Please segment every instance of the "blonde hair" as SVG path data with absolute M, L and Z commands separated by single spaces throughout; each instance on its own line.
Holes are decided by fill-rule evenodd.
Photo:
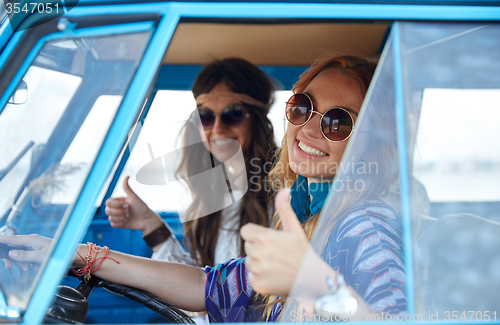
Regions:
M 322 58 L 317 61 L 301 75 L 299 81 L 292 87 L 293 93 L 304 92 L 311 81 L 320 73 L 328 69 L 335 69 L 356 80 L 360 86 L 364 97 L 365 96 L 375 70 L 377 62 L 371 59 L 351 55 L 347 56 L 339 56 Z M 290 168 L 287 144 L 287 132 L 285 132 L 280 148 L 276 151 L 275 158 L 276 163 L 269 174 L 269 178 L 272 184 L 279 188 L 290 187 L 297 178 L 297 174 Z M 335 214 L 337 219 L 351 208 L 354 203 L 359 201 L 364 196 L 369 196 L 371 192 L 367 194 L 363 194 L 353 190 L 351 195 L 343 196 L 342 200 L 337 201 L 333 211 L 339 211 Z M 265 296 L 260 300 L 264 306 L 264 315 L 268 314 L 273 305 L 286 302 L 287 297 L 282 297 L 279 299 L 274 299 L 270 296 Z M 303 226 L 305 232 L 310 242 L 318 221 L 318 214 L 307 221 Z M 275 221 L 275 229 L 281 229 L 281 224 L 277 212 L 274 217 Z M 385 152 L 381 153 L 373 150 L 372 154 L 379 156 L 384 154 L 395 155 L 395 152 Z M 384 184 L 380 186 L 387 186 L 386 182 L 379 183 L 380 180 L 373 180 L 372 184 Z M 333 229 L 333 225 L 331 230 L 324 233 L 330 233 Z M 394 182 L 392 178 L 389 182 Z M 384 123 L 381 119 L 379 122 Z

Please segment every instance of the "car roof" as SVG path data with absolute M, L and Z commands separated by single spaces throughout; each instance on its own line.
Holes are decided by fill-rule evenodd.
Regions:
M 315 3 L 338 3 L 361 4 L 384 4 L 407 5 L 453 5 L 468 6 L 472 5 L 476 6 L 478 5 L 482 6 L 487 5 L 498 5 L 500 2 L 497 0 L 432 0 L 335 0 L 316 0 L 312 1 L 304 0 L 232 0 L 221 0 L 217 1 L 207 0 L 178 0 L 174 2 L 210 2 L 229 3 L 227 2 L 243 3 L 247 2 L 252 3 L 258 2 L 263 3 L 304 3 L 308 4 Z M 93 5 L 101 3 L 103 4 L 116 3 L 124 4 L 125 3 L 143 3 L 147 2 L 151 3 L 158 2 L 167 2 L 169 1 L 153 0 L 146 1 L 134 0 L 81 0 L 77 3 L 80 5 L 85 4 L 93 4 Z

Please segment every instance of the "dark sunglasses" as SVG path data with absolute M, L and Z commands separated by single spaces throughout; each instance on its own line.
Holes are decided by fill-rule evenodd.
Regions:
M 241 104 L 233 103 L 235 104 L 230 104 L 225 107 L 224 108 L 221 114 L 216 114 L 208 108 L 200 107 L 199 106 L 198 111 L 200 118 L 201 124 L 204 129 L 208 129 L 212 128 L 215 123 L 216 116 L 219 115 L 222 123 L 228 127 L 235 127 L 243 123 L 244 120 L 250 116 L 250 113 L 246 112 Z
M 286 110 L 286 116 L 288 121 L 295 126 L 303 126 L 311 119 L 314 113 L 321 115 L 320 126 L 321 133 L 328 141 L 335 142 L 342 142 L 349 138 L 353 131 L 354 120 L 350 112 L 341 107 L 334 107 L 322 114 L 314 110 L 313 104 L 311 99 L 306 93 L 296 93 L 287 101 Z

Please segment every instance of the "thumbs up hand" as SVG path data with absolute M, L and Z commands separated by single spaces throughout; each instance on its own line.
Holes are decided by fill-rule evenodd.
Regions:
M 276 200 L 276 208 L 282 223 L 282 230 L 279 231 L 253 224 L 247 224 L 241 228 L 241 236 L 245 240 L 246 266 L 249 271 L 249 280 L 254 290 L 264 295 L 271 294 L 282 296 L 287 295 L 290 291 L 297 275 L 309 246 L 309 243 L 305 233 L 292 208 L 289 201 L 290 189 L 283 189 L 278 194 Z
M 128 175 L 123 182 L 123 187 L 127 196 L 125 197 L 111 198 L 106 201 L 106 207 L 105 211 L 108 216 L 108 219 L 112 227 L 119 228 L 124 228 L 140 230 L 146 235 L 148 234 L 160 226 L 163 222 L 160 217 L 149 208 L 137 195 L 130 187 L 128 183 L 129 177 Z
M 280 217 L 282 230 L 285 232 L 294 233 L 299 237 L 299 234 L 303 235 L 304 239 L 308 241 L 305 235 L 304 230 L 293 209 L 290 203 L 290 189 L 282 189 L 278 194 L 275 202 L 276 208 Z

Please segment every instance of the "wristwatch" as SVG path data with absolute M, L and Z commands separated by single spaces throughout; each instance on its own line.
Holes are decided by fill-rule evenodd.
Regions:
M 148 235 L 142 237 L 146 242 L 150 248 L 154 248 L 157 245 L 162 243 L 168 239 L 172 234 L 170 230 L 165 223 L 162 223 L 161 225 Z
M 338 273 L 336 285 L 333 280 L 329 275 L 326 280 L 329 292 L 317 299 L 314 306 L 315 310 L 315 313 L 323 317 L 328 317 L 328 321 L 334 321 L 349 320 L 352 316 L 356 314 L 358 306 L 356 299 L 351 295 L 345 282 L 343 275 L 339 274 Z

